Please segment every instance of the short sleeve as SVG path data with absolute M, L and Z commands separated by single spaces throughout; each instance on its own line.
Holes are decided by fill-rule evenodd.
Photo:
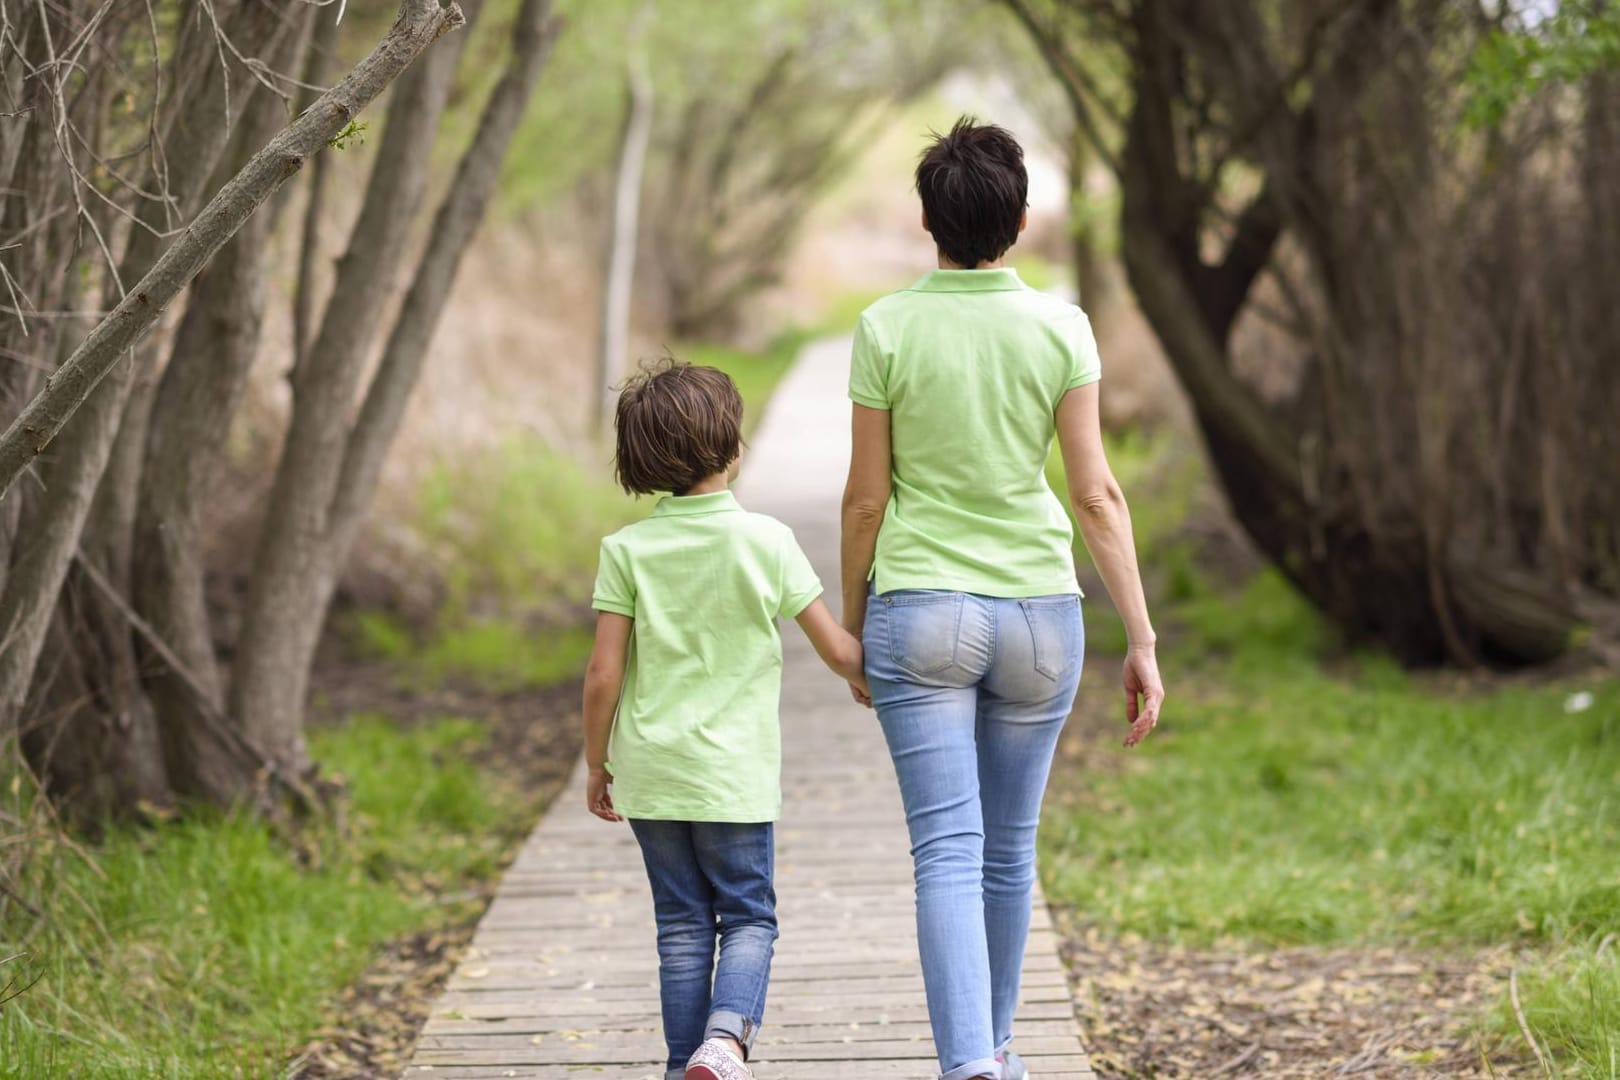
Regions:
M 823 587 L 817 574 L 791 532 L 784 527 L 781 548 L 781 589 L 778 609 L 780 614 L 790 618 L 796 618 L 823 593 Z
M 1101 363 L 1099 351 L 1089 319 L 1083 312 L 1078 312 L 1068 339 L 1069 351 L 1069 367 L 1064 389 L 1069 390 L 1098 381 L 1101 376 Z
M 854 337 L 848 395 L 854 403 L 874 409 L 890 410 L 888 382 L 888 362 L 877 342 L 868 318 L 863 314 L 857 325 Z
M 635 618 L 636 588 L 629 568 L 627 553 L 609 537 L 601 544 L 598 573 L 593 594 L 593 608 L 598 611 L 612 613 Z

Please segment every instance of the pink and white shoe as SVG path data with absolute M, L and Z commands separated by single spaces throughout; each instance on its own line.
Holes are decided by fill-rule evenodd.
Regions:
M 1001 1080 L 1030 1080 L 1030 1075 L 1024 1062 L 1018 1055 L 1010 1051 L 1006 1051 L 996 1059 L 1001 1067 Z
M 753 1074 L 746 1064 L 717 1040 L 711 1039 L 703 1043 L 688 1061 L 684 1080 L 753 1080 Z

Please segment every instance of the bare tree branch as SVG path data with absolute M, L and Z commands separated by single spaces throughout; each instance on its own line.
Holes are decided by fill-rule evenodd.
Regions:
M 48 385 L 0 438 L 0 498 L 7 492 L 24 467 L 40 454 L 125 352 L 151 327 L 171 300 L 262 202 L 335 136 L 434 40 L 463 22 L 459 6 L 441 7 L 433 0 L 402 0 L 400 17 L 384 41 L 343 80 L 277 136 L 209 202 L 197 218 L 60 369 Z

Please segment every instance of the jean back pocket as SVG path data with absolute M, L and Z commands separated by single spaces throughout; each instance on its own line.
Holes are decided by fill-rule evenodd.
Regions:
M 921 678 L 937 675 L 953 666 L 956 661 L 964 597 L 961 593 L 939 592 L 899 592 L 884 596 L 890 658 L 903 671 Z
M 1076 594 L 1058 597 L 1044 597 L 1019 601 L 1031 631 L 1035 669 L 1046 678 L 1055 681 L 1062 677 L 1077 659 L 1083 646 L 1079 609 L 1079 598 Z

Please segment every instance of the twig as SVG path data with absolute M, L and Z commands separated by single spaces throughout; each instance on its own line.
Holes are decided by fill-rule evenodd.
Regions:
M 36 919 L 44 919 L 43 911 L 26 899 L 4 880 L 0 878 L 0 890 L 26 910 Z M 17 958 L 14 956 L 9 958 L 5 962 Z
M 1211 1075 L 1220 1076 L 1235 1072 L 1255 1058 L 1261 1052 L 1262 1044 L 1258 1041 L 1251 1044 L 1237 1056 L 1215 1069 Z
M 27 317 L 24 312 L 24 304 L 27 299 L 26 293 L 16 281 L 4 262 L 0 260 L 0 275 L 3 279 L 12 303 L 12 310 L 16 313 L 24 338 L 29 336 Z M 32 306 L 31 301 L 28 306 Z
M 1519 997 L 1517 978 L 1517 968 L 1515 964 L 1510 973 L 1510 1000 L 1519 1029 L 1532 1050 L 1543 1074 L 1548 1076 L 1552 1075 L 1542 1050 L 1529 1028 Z

